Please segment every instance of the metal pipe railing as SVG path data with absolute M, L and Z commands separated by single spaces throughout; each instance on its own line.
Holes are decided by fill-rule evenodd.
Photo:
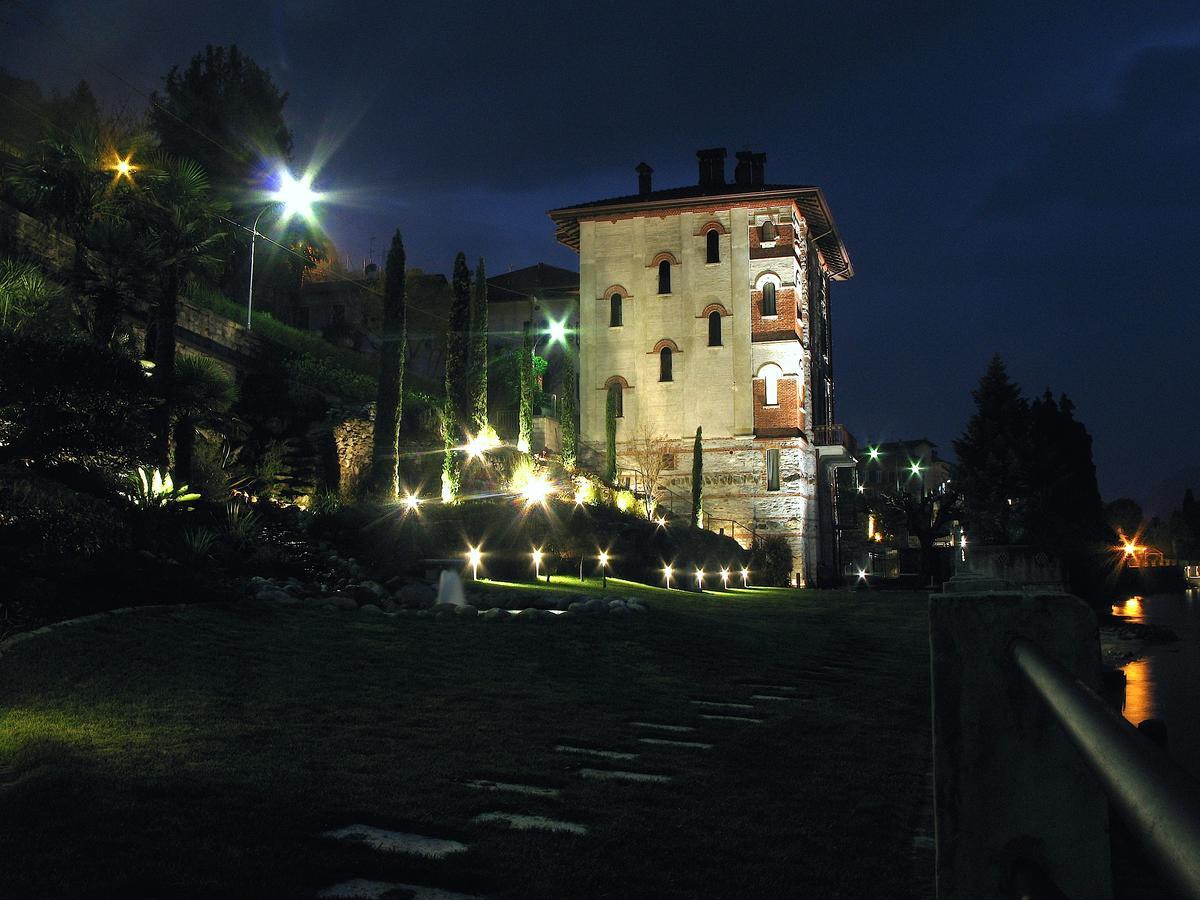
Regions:
M 1200 804 L 1197 797 L 1197 785 L 1162 752 L 1108 706 L 1093 690 L 1076 678 L 1029 640 L 1017 637 L 1009 646 L 1009 651 L 1020 670 L 1057 719 L 1103 785 L 1110 799 L 1122 816 L 1140 832 L 1146 848 L 1164 875 L 1174 881 L 1182 896 L 1200 897 Z

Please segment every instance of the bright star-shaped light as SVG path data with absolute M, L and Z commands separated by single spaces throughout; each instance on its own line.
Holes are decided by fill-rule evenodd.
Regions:
M 603 568 L 607 566 L 609 558 L 608 552 L 601 551 L 598 556 L 599 565 Z
M 112 168 L 118 178 L 132 178 L 132 173 L 136 170 L 131 161 L 131 154 L 124 158 L 117 157 L 116 161 Z
M 748 586 L 748 580 L 750 575 L 750 571 L 746 568 L 743 567 L 740 572 L 743 582 L 744 586 Z
M 283 204 L 282 219 L 286 221 L 298 215 L 308 220 L 313 217 L 313 204 L 319 201 L 322 195 L 311 188 L 312 176 L 307 174 L 297 178 L 284 169 L 279 172 L 279 185 L 272 195 L 272 199 Z
M 527 506 L 536 504 L 544 505 L 547 499 L 555 490 L 554 486 L 543 474 L 536 474 L 529 478 L 521 492 Z
M 421 499 L 416 494 L 408 493 L 403 501 L 407 511 L 416 511 L 421 503 Z
M 871 461 L 878 461 L 880 456 L 880 452 L 878 447 L 868 447 L 868 454 Z
M 566 320 L 558 320 L 550 319 L 548 322 L 548 327 L 547 332 L 550 345 L 557 343 L 566 346 L 567 328 Z
M 910 466 L 910 471 L 913 476 L 920 476 L 922 470 L 919 462 L 913 462 Z

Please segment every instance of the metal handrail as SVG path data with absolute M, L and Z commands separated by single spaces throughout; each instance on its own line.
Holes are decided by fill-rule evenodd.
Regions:
M 1109 797 L 1125 819 L 1139 828 L 1147 849 L 1163 874 L 1173 880 L 1183 896 L 1200 897 L 1200 808 L 1196 783 L 1089 688 L 1027 639 L 1016 638 L 1008 649 L 1018 668 L 1057 719 L 1103 785 Z

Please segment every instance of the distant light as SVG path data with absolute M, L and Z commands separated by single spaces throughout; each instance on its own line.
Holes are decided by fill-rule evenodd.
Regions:
M 118 178 L 127 178 L 132 179 L 132 175 L 136 168 L 130 161 L 132 154 L 124 158 L 117 157 L 115 164 L 113 166 L 113 170 L 116 174 Z
M 468 561 L 473 570 L 473 580 L 478 580 L 478 569 L 482 555 L 480 550 L 475 547 L 469 547 L 467 555 Z
M 705 572 L 701 569 L 697 568 L 695 574 L 696 579 L 698 588 L 702 591 L 703 589 L 703 580 L 705 576 Z
M 910 471 L 913 476 L 920 476 L 922 470 L 919 460 L 910 464 Z
M 720 569 L 720 573 L 722 581 L 723 587 L 728 587 L 728 583 L 730 571 L 727 567 Z
M 671 565 L 664 565 L 663 570 L 666 588 L 670 590 L 670 583 L 674 570 Z
M 418 495 L 408 493 L 403 501 L 407 511 L 416 511 L 422 502 Z
M 878 461 L 880 456 L 880 451 L 877 446 L 868 448 L 868 453 L 870 461 Z
M 748 587 L 748 583 L 750 575 L 750 572 L 748 568 L 743 567 L 740 574 L 742 578 L 744 587 Z
M 861 483 L 857 485 L 857 490 L 860 494 L 865 492 L 865 486 Z
M 599 565 L 603 568 L 607 566 L 609 560 L 609 556 L 607 552 L 601 551 L 598 556 Z
M 285 169 L 279 171 L 279 186 L 272 194 L 272 199 L 283 204 L 283 220 L 288 220 L 298 215 L 310 220 L 313 215 L 312 205 L 320 200 L 321 194 L 313 190 L 311 186 L 312 178 L 311 174 L 305 174 L 298 179 Z
M 865 570 L 860 568 L 857 573 L 859 581 L 867 581 L 867 574 Z
M 543 551 L 539 548 L 535 548 L 531 554 L 535 569 L 535 575 L 540 578 L 540 567 L 544 556 Z

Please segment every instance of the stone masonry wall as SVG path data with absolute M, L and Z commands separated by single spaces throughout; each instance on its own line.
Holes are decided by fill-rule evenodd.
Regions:
M 375 403 L 362 406 L 336 408 L 331 413 L 331 430 L 336 457 L 338 492 L 344 497 L 353 496 L 357 491 L 371 459 L 374 431 Z

